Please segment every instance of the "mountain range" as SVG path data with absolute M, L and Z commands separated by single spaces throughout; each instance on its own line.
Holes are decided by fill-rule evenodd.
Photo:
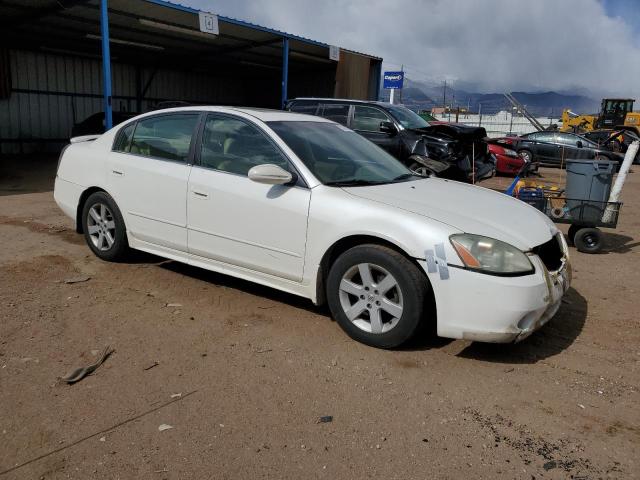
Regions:
M 405 78 L 404 90 L 395 93 L 395 102 L 403 104 L 413 110 L 429 110 L 433 107 L 442 107 L 443 103 L 453 108 L 467 108 L 472 112 L 478 112 L 481 108 L 482 114 L 491 114 L 511 109 L 511 105 L 502 93 L 476 93 L 452 88 L 448 86 L 444 89 L 444 84 L 436 85 L 413 81 Z M 577 113 L 593 113 L 600 110 L 600 101 L 586 96 L 549 91 L 547 92 L 510 92 L 533 116 L 558 118 L 564 109 L 568 108 Z M 381 90 L 381 99 L 389 100 L 389 90 Z

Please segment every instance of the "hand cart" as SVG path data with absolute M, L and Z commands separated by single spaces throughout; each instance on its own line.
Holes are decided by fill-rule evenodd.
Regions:
M 598 227 L 611 228 L 616 228 L 622 202 L 599 202 L 591 200 L 573 199 L 562 196 L 564 189 L 557 187 L 540 185 L 536 182 L 521 180 L 529 173 L 530 162 L 526 162 L 505 193 L 520 199 L 540 210 L 556 223 L 569 224 L 568 239 L 579 251 L 586 253 L 596 253 L 602 250 L 603 244 L 603 234 Z

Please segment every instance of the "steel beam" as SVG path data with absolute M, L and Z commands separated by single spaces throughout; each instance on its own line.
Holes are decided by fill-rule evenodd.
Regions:
M 111 129 L 113 125 L 112 104 L 112 88 L 111 65 L 109 38 L 108 7 L 107 0 L 101 0 L 100 7 L 100 18 L 101 36 L 102 52 L 103 74 L 103 92 L 104 102 L 105 124 L 105 130 Z
M 282 66 L 282 80 L 281 103 L 281 107 L 284 111 L 286 101 L 288 96 L 288 82 L 289 60 L 289 39 L 285 36 L 282 41 L 282 53 L 283 57 Z

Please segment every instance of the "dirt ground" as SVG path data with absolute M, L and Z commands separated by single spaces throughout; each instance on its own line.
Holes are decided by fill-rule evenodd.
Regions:
M 637 313 L 640 261 L 640 173 L 631 174 L 623 194 L 624 205 L 618 230 L 607 231 L 607 251 L 596 256 L 571 251 L 575 280 L 556 318 L 526 341 L 515 345 L 492 345 L 424 338 L 399 351 L 376 350 L 351 341 L 325 312 L 304 299 L 148 255 L 137 255 L 127 264 L 109 264 L 96 259 L 54 203 L 51 191 L 54 162 L 1 163 L 0 179 L 0 479 L 97 478 L 101 479 L 278 478 L 529 478 L 634 478 L 640 476 L 640 319 Z M 94 374 L 73 385 L 62 384 L 58 378 L 77 367 L 92 363 L 107 344 L 116 350 Z M 504 178 L 490 181 L 493 186 L 507 184 Z M 547 179 L 557 172 L 544 170 Z

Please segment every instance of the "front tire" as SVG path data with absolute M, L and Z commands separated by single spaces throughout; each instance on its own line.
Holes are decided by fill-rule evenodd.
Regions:
M 351 248 L 339 256 L 330 269 L 327 281 L 327 296 L 329 307 L 333 316 L 342 328 L 351 338 L 365 344 L 380 348 L 394 348 L 408 341 L 417 331 L 422 322 L 425 300 L 428 289 L 428 281 L 418 267 L 403 255 L 387 247 L 373 244 L 368 244 Z
M 568 239 L 568 243 L 575 246 L 575 244 L 574 239 L 577 232 L 584 227 L 578 225 L 573 224 L 569 227 L 567 235 Z
M 84 205 L 82 212 L 82 226 L 86 242 L 95 255 L 106 261 L 118 261 L 124 259 L 129 250 L 125 224 L 120 211 L 112 197 L 105 192 L 100 191 L 90 195 Z

